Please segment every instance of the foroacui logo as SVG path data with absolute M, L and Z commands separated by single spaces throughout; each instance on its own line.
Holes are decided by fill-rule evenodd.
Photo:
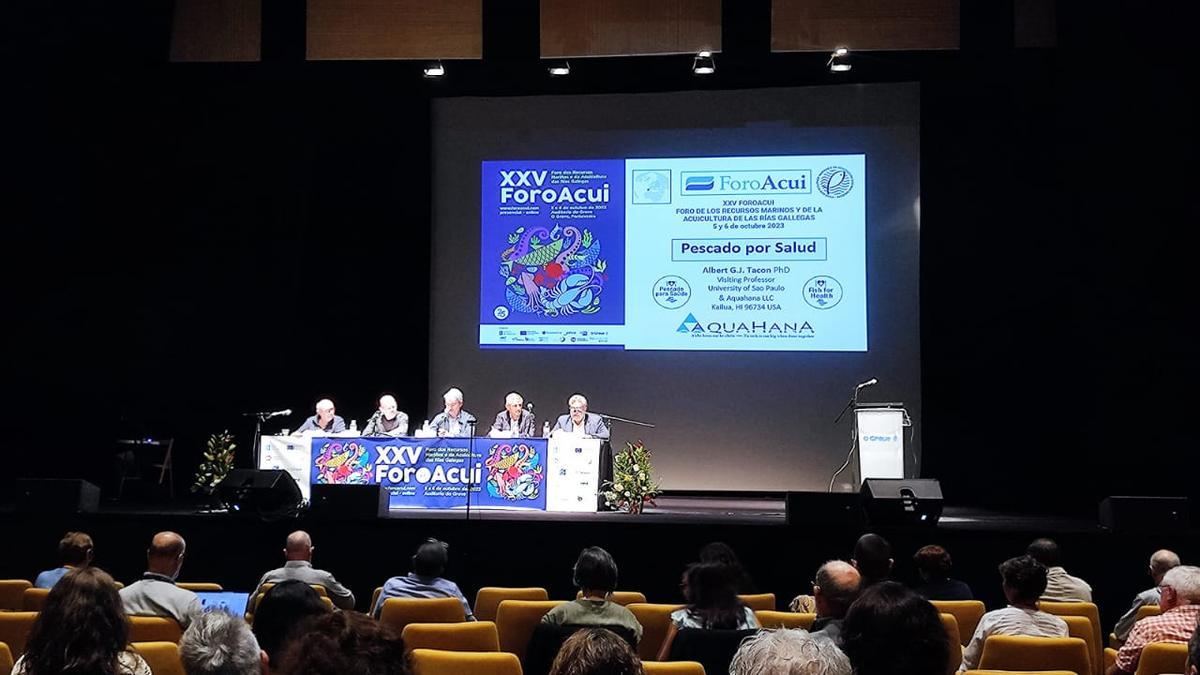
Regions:
M 763 195 L 786 194 L 810 194 L 812 190 L 812 171 L 807 170 L 745 170 L 718 172 L 682 172 L 681 194 L 685 196 L 698 194 L 723 195 Z

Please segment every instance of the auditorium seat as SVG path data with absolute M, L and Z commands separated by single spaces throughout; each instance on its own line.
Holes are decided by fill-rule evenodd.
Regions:
M 816 618 L 816 613 L 807 613 L 785 612 L 770 610 L 756 610 L 754 614 L 761 628 L 787 628 L 791 629 L 798 628 L 810 630 Z
M 936 601 L 930 601 L 939 612 L 954 615 L 958 624 L 961 644 L 966 646 L 974 634 L 978 624 L 986 610 L 984 603 L 976 600 L 962 601 Z
M 1099 651 L 1093 643 L 1094 637 L 1091 621 L 1085 617 L 1068 615 L 1059 616 L 1066 622 L 1068 627 L 1068 636 L 1082 639 L 1087 643 L 1089 655 L 1095 654 Z M 1096 666 L 1102 663 L 1101 657 L 1097 657 L 1091 660 L 1095 675 L 1103 675 L 1103 669 Z
M 146 616 L 130 616 L 129 642 L 170 642 L 178 644 L 183 634 L 183 629 L 177 621 L 169 617 Z
M 629 591 L 614 591 L 609 594 L 609 601 L 618 605 L 626 606 L 632 603 L 645 603 L 647 600 L 645 595 L 641 592 Z M 582 599 L 582 591 L 577 591 L 576 599 Z
M 1082 675 L 1092 672 L 1090 656 L 1086 642 L 1078 638 L 1056 638 L 992 635 L 985 640 L 979 665 L 980 669 L 989 670 L 1027 671 L 1040 670 L 1067 670 Z
M 220 592 L 224 590 L 221 584 L 209 582 L 177 582 L 176 586 L 180 588 L 194 592 Z
M 1091 660 L 1097 673 L 1103 672 L 1099 667 L 1102 662 L 1102 652 L 1103 646 L 1099 611 L 1096 604 L 1088 602 L 1063 602 L 1041 601 L 1037 605 L 1042 611 L 1062 617 L 1069 616 L 1082 616 L 1088 618 L 1091 623 L 1093 638 L 1089 643 Z
M 28 588 L 22 593 L 21 611 L 30 611 L 37 612 L 41 610 L 45 604 L 50 589 L 38 588 Z
M 1136 614 L 1135 623 L 1150 616 L 1158 616 L 1161 612 L 1159 605 L 1144 605 L 1139 607 Z M 1110 632 L 1109 637 L 1109 648 L 1119 649 L 1120 645 L 1115 634 Z
M 545 601 L 549 600 L 547 589 L 536 587 L 482 587 L 477 593 L 473 612 L 477 620 L 496 621 L 498 605 L 504 600 Z
M 509 653 L 491 652 L 457 652 L 429 649 L 417 649 L 412 652 L 411 662 L 414 675 L 462 675 L 466 673 L 473 675 L 523 675 L 520 662 L 516 655 Z
M 38 612 L 26 612 L 14 611 L 12 612 L 0 612 L 0 642 L 7 644 L 14 659 L 19 659 L 24 652 L 30 629 L 38 616 Z
M 528 644 L 536 626 L 547 612 L 566 601 L 545 601 L 502 600 L 497 610 L 496 622 L 499 635 L 500 647 L 502 651 L 513 653 L 523 662 Z
M 635 615 L 643 629 L 643 635 L 638 647 L 639 657 L 644 661 L 652 661 L 657 660 L 657 655 L 666 637 L 670 624 L 670 613 L 686 606 L 679 604 L 633 603 L 626 607 Z
M 367 613 L 370 615 L 374 615 L 374 611 L 379 598 L 382 593 L 383 587 L 376 587 L 373 592 L 371 599 L 370 605 L 368 606 Z
M 330 611 L 335 611 L 336 607 L 333 603 L 331 598 L 323 596 L 320 599 Z M 255 613 L 248 611 L 244 618 L 249 625 L 253 626 Z M 259 593 L 254 600 L 254 606 L 255 608 L 259 602 L 261 602 L 266 593 Z
M 776 599 L 774 593 L 763 593 L 765 594 L 739 595 L 738 597 L 746 606 L 753 610 L 765 610 L 772 611 L 776 609 Z
M 12 653 L 7 644 L 0 642 L 0 675 L 10 675 L 14 666 L 14 659 Z
M 643 663 L 643 666 L 645 675 L 706 675 L 704 667 L 701 663 L 693 661 L 659 662 L 648 661 Z
M 382 625 L 389 626 L 399 634 L 403 632 L 404 627 L 411 623 L 455 623 L 465 621 L 465 613 L 461 602 L 458 598 L 448 597 L 446 598 L 388 598 L 383 604 L 379 620 Z
M 957 671 L 962 662 L 963 648 L 961 643 L 957 621 L 953 614 L 941 613 L 939 614 L 948 637 L 948 647 L 949 653 L 948 670 L 948 674 L 951 675 Z
M 473 652 L 500 652 L 499 637 L 496 624 L 491 621 L 464 622 L 460 623 L 411 623 L 403 628 L 402 637 L 406 649 L 434 649 L 448 651 Z
M 26 580 L 14 579 L 8 579 L 6 580 L 0 580 L 0 611 L 20 611 L 22 606 L 22 597 L 25 590 L 32 587 L 32 583 Z
M 1158 642 L 1148 644 L 1144 647 L 1140 655 L 1135 675 L 1160 675 L 1168 673 L 1186 673 L 1185 667 L 1188 655 L 1188 645 L 1183 643 L 1169 643 Z
M 277 584 L 273 583 L 264 583 L 258 590 L 258 594 L 254 597 L 250 597 L 247 607 L 247 617 L 250 618 L 253 614 L 258 602 L 261 598 L 265 594 Z M 323 585 L 315 584 L 309 584 L 322 598 L 327 598 L 328 594 L 327 590 Z
M 668 661 L 695 661 L 702 664 L 706 673 L 728 673 L 732 659 L 744 639 L 755 634 L 757 629 L 731 630 L 720 630 L 689 628 L 683 628 L 678 630 L 671 644 Z
M 145 642 L 132 642 L 132 648 L 144 658 L 153 675 L 186 675 L 180 657 L 178 644 L 167 641 L 149 641 Z
M 565 625 L 544 623 L 539 621 L 534 628 L 521 661 L 525 675 L 549 675 L 553 664 L 563 645 L 570 637 L 580 630 L 593 629 L 605 629 L 620 637 L 634 650 L 637 645 L 637 636 L 630 627 L 618 625 L 587 625 L 569 624 Z

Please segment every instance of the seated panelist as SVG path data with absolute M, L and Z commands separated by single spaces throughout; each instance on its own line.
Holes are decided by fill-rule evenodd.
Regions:
M 502 438 L 531 438 L 537 435 L 535 416 L 532 411 L 525 409 L 523 397 L 518 392 L 510 392 L 505 399 L 505 410 L 498 413 L 492 426 L 489 435 Z
M 362 432 L 363 437 L 403 436 L 407 433 L 409 422 L 408 417 L 405 413 L 398 411 L 396 401 L 392 395 L 384 395 L 379 400 L 379 405 L 378 409 L 367 422 Z
M 474 416 L 463 409 L 463 393 L 458 388 L 451 388 L 443 395 L 445 409 L 436 415 L 430 423 L 430 427 L 441 437 L 468 437 L 472 435 L 476 420 Z
M 314 416 L 310 416 L 294 433 L 299 434 L 307 432 L 315 435 L 341 433 L 346 431 L 346 425 L 343 418 L 335 414 L 335 405 L 330 399 L 322 399 L 316 403 Z
M 587 399 L 580 394 L 575 394 L 569 398 L 569 413 L 559 417 L 553 431 L 555 433 L 573 433 L 606 440 L 610 439 L 610 431 L 604 421 L 599 415 L 587 412 Z

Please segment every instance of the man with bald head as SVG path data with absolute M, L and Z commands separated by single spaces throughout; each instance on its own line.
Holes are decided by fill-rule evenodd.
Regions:
M 186 542 L 179 534 L 165 530 L 155 535 L 147 552 L 148 569 L 140 580 L 120 590 L 120 595 L 127 614 L 133 616 L 157 616 L 173 618 L 185 629 L 194 618 L 202 613 L 202 606 L 195 593 L 178 587 L 175 583 L 181 569 L 186 549 Z
M 290 580 L 298 580 L 311 585 L 319 585 L 325 588 L 329 597 L 336 606 L 342 609 L 353 609 L 355 605 L 355 598 L 352 592 L 337 581 L 330 572 L 312 567 L 312 560 L 314 548 L 310 535 L 303 531 L 295 531 L 288 536 L 283 551 L 285 558 L 285 565 L 264 574 L 250 597 L 252 602 L 257 598 L 262 586 L 268 583 L 275 584 Z
M 840 640 L 842 622 L 850 606 L 858 596 L 861 583 L 861 575 L 857 568 L 847 562 L 839 560 L 831 560 L 822 565 L 814 577 L 813 594 L 816 616 L 811 628 L 813 634 L 824 634 L 836 643 Z
M 346 425 L 343 418 L 335 414 L 335 405 L 330 399 L 325 398 L 317 402 L 315 408 L 315 415 L 308 417 L 300 427 L 296 429 L 296 433 L 311 432 L 315 434 L 332 433 L 340 433 L 346 431 Z
M 391 395 L 385 393 L 379 400 L 378 409 L 367 422 L 362 432 L 363 437 L 402 436 L 407 433 L 409 425 L 409 417 L 404 413 L 399 411 L 395 398 Z
M 1135 598 L 1131 607 L 1118 621 L 1113 631 L 1119 643 L 1124 643 L 1136 621 L 1138 611 L 1142 606 L 1151 605 L 1159 605 L 1161 597 L 1160 585 L 1166 572 L 1180 565 L 1181 561 L 1177 554 L 1169 550 L 1163 549 L 1155 552 L 1150 559 L 1148 571 L 1154 582 L 1153 587 L 1138 594 Z

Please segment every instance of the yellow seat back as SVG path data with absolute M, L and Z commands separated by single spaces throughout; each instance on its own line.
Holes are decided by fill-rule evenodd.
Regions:
M 1091 621 L 1087 617 L 1067 615 L 1064 615 L 1059 617 L 1066 622 L 1068 627 L 1068 636 L 1083 639 L 1088 646 L 1089 656 L 1093 655 L 1098 651 L 1093 643 L 1095 636 Z M 1097 661 L 1093 660 L 1093 671 L 1098 675 L 1103 675 L 1102 668 L 1098 673 L 1096 667 Z
M 178 644 L 183 634 L 183 629 L 177 621 L 168 617 L 146 616 L 130 616 L 129 642 L 170 642 Z
M 32 587 L 32 583 L 26 580 L 12 579 L 0 580 L 0 611 L 21 611 L 22 603 L 22 597 L 25 590 Z
M 1144 647 L 1140 655 L 1135 675 L 1160 675 L 1166 673 L 1184 673 L 1188 656 L 1188 646 L 1184 643 L 1169 643 L 1157 642 L 1148 644 Z
M 22 593 L 21 611 L 29 611 L 40 612 L 44 605 L 51 589 L 38 588 L 28 588 Z
M 946 613 L 938 613 L 948 636 L 948 641 L 947 645 L 949 653 L 948 666 L 948 674 L 951 675 L 957 671 L 962 662 L 963 648 L 961 642 L 957 620 L 954 615 Z
M 417 649 L 412 652 L 411 662 L 414 675 L 522 675 L 521 663 L 516 655 L 510 653 L 490 652 L 457 652 L 428 649 Z
M 613 591 L 608 595 L 608 600 L 613 603 L 624 606 L 634 603 L 645 603 L 647 600 L 645 595 L 641 592 L 629 591 Z M 582 599 L 582 591 L 577 591 L 576 599 Z
M 474 614 L 477 620 L 484 621 L 495 621 L 499 604 L 505 600 L 544 601 L 550 600 L 546 589 L 537 587 L 484 587 L 479 589 L 474 606 Z
M 177 582 L 176 586 L 180 588 L 194 592 L 220 592 L 224 590 L 221 584 L 210 582 Z
M 465 613 L 461 602 L 458 598 L 447 597 L 445 598 L 388 598 L 383 604 L 379 620 L 382 625 L 389 626 L 398 634 L 402 634 L 404 627 L 411 623 L 455 623 L 465 621 Z
M 1088 602 L 1071 602 L 1041 601 L 1037 605 L 1042 611 L 1062 617 L 1071 616 L 1079 616 L 1086 617 L 1091 623 L 1093 636 L 1089 643 L 1091 661 L 1095 673 L 1099 675 L 1103 672 L 1100 666 L 1103 659 L 1103 646 L 1099 612 L 1096 604 Z
M 17 612 L 0 612 L 0 642 L 7 644 L 14 659 L 18 659 L 24 654 L 29 632 L 38 615 L 38 612 Z
M 764 593 L 766 594 L 739 595 L 738 598 L 748 607 L 753 610 L 770 610 L 772 611 L 776 609 L 776 599 L 774 593 Z
M 974 634 L 979 622 L 986 610 L 984 603 L 976 600 L 960 601 L 936 601 L 930 601 L 940 613 L 953 615 L 956 619 L 959 631 L 961 644 L 966 646 Z
M 496 622 L 501 650 L 514 654 L 520 659 L 524 659 L 527 647 L 536 626 L 547 612 L 565 602 L 544 600 L 536 601 L 514 600 L 502 600 L 497 610 Z
M 634 603 L 627 606 L 643 627 L 643 635 L 638 647 L 638 655 L 644 662 L 656 660 L 658 652 L 664 641 L 670 625 L 670 613 L 686 606 L 679 604 Z
M 7 644 L 0 642 L 0 675 L 10 675 L 15 664 L 12 654 Z
M 644 662 L 643 665 L 645 675 L 706 675 L 706 671 L 701 663 L 693 661 L 659 662 Z
M 186 675 L 180 656 L 178 645 L 172 642 L 162 641 L 155 642 L 136 642 L 132 643 L 133 650 L 142 656 L 150 668 L 153 675 Z
M 411 623 L 404 627 L 401 637 L 407 650 L 426 649 L 466 652 L 500 652 L 499 637 L 496 624 L 490 621 L 455 623 Z
M 762 628 L 785 628 L 792 629 L 799 628 L 810 631 L 816 617 L 816 613 L 806 613 L 784 612 L 769 610 L 758 610 L 753 613 Z
M 1093 672 L 1086 641 L 1078 638 L 1057 638 L 992 635 L 985 640 L 979 665 L 980 669 L 1020 671 L 1053 670 L 1068 670 L 1081 675 Z

